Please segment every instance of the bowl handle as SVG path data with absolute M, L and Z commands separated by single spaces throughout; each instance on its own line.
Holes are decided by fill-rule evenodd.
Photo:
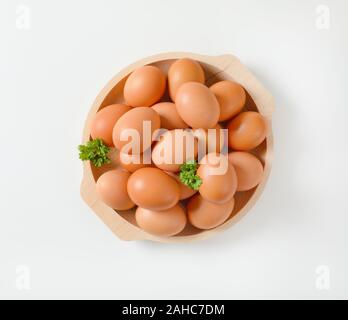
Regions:
M 118 214 L 113 209 L 109 207 L 100 200 L 96 192 L 96 186 L 90 166 L 89 162 L 84 162 L 83 177 L 80 190 L 82 198 L 86 203 L 97 215 L 111 230 L 112 232 L 122 240 L 130 241 L 133 240 L 141 240 L 147 238 L 147 237 L 141 229 L 136 227 L 129 223 Z
M 229 54 L 214 56 L 205 56 L 204 62 L 211 64 L 217 67 L 221 70 L 217 73 L 224 73 L 228 74 L 233 75 L 233 80 L 241 84 L 248 92 L 258 107 L 262 115 L 266 117 L 269 120 L 271 120 L 275 107 L 275 103 L 274 98 L 272 95 L 261 83 L 244 64 L 242 64 L 238 58 L 233 55 Z

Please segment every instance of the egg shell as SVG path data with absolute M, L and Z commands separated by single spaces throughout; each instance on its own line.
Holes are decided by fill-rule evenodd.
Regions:
M 93 140 L 98 138 L 102 140 L 107 146 L 112 147 L 114 146 L 112 136 L 113 128 L 120 117 L 132 108 L 124 104 L 114 104 L 105 107 L 98 111 L 95 115 L 91 123 L 90 128 L 90 133 Z
M 263 175 L 263 166 L 260 160 L 255 156 L 247 152 L 231 152 L 228 156 L 229 160 L 232 164 L 236 172 L 238 183 L 237 187 L 237 191 L 244 191 L 249 190 L 257 186 L 261 182 Z
M 148 66 L 143 66 L 137 69 L 130 74 L 125 83 L 124 90 L 124 97 L 127 105 L 134 107 L 148 107 L 154 104 L 161 98 L 165 91 L 166 83 L 166 79 L 164 74 L 158 67 L 152 66 L 146 65 Z
M 139 227 L 143 229 L 147 232 L 151 234 L 164 237 L 168 237 L 173 236 L 181 232 L 185 227 L 187 222 L 187 218 L 185 213 L 182 207 L 178 204 L 173 207 L 169 209 L 162 211 L 149 210 L 144 208 L 138 207 L 135 214 L 136 221 Z
M 175 101 L 175 97 L 178 89 L 181 85 L 187 82 L 198 82 L 204 84 L 205 80 L 205 76 L 204 71 L 200 64 L 196 61 L 188 58 L 182 58 L 184 59 L 179 59 L 174 62 L 170 67 L 168 71 L 168 84 L 169 94 L 172 100 Z
M 91 168 L 93 172 L 93 176 L 94 176 L 96 180 L 103 174 L 106 172 L 116 169 L 118 169 L 120 168 L 117 149 L 111 147 L 107 155 L 110 160 L 110 163 L 105 164 L 99 167 L 91 166 Z
M 162 135 L 160 139 L 153 148 L 152 153 L 152 160 L 155 165 L 159 168 L 165 171 L 176 172 L 180 171 L 180 166 L 184 163 L 190 160 L 194 160 L 197 156 L 198 149 L 197 146 L 197 139 L 193 136 L 192 132 L 181 129 L 177 129 L 175 130 L 167 131 Z
M 152 136 L 154 132 L 160 128 L 160 117 L 157 112 L 150 108 L 144 107 L 137 107 L 139 108 L 134 108 L 122 115 L 116 123 L 113 130 L 113 141 L 115 146 L 120 152 L 136 154 L 140 154 L 146 150 L 151 146 L 152 142 Z M 126 142 L 121 140 L 121 134 L 127 133 L 127 129 L 133 129 L 137 131 L 139 135 L 140 139 L 139 140 L 140 144 L 139 149 L 137 146 L 131 150 L 124 150 L 123 148 L 131 142 L 133 138 L 129 138 Z M 151 129 L 149 132 L 145 131 L 144 133 L 143 125 L 145 121 L 150 121 Z
M 178 113 L 183 120 L 192 128 L 199 128 L 206 129 L 215 127 L 218 122 L 220 111 L 220 107 L 216 98 L 212 91 L 203 84 L 196 82 L 187 82 L 180 86 L 177 92 L 175 102 Z
M 251 111 L 246 111 L 248 112 L 243 112 L 238 115 L 229 122 L 227 126 L 228 132 L 228 141 L 229 147 L 235 150 L 242 151 L 247 151 L 253 149 L 262 143 L 266 136 L 266 124 L 265 120 L 262 115 L 257 112 Z
M 181 182 L 180 179 L 179 175 L 172 172 L 164 172 L 166 173 L 172 177 L 178 183 L 180 190 L 180 195 L 179 200 L 182 200 L 190 198 L 192 196 L 197 193 L 197 190 L 195 190 L 189 187 Z
M 218 155 L 211 153 L 206 156 L 200 161 L 201 163 L 197 171 L 197 175 L 202 179 L 202 183 L 199 189 L 199 192 L 203 198 L 209 201 L 219 204 L 225 203 L 231 199 L 234 195 L 236 191 L 237 187 L 237 178 L 236 173 L 233 167 L 228 160 L 227 155 Z M 207 157 L 214 158 L 214 161 L 207 160 Z
M 148 150 L 144 152 L 148 153 L 148 157 L 145 161 L 144 158 L 144 153 L 140 154 L 134 154 L 136 155 L 124 153 L 119 152 L 118 156 L 120 165 L 126 170 L 131 173 L 135 172 L 135 171 L 145 167 L 149 167 L 153 166 L 151 159 L 151 153 L 149 149 Z
M 194 136 L 197 137 L 198 143 L 199 156 L 202 157 L 208 153 L 214 152 L 218 153 L 222 152 L 226 141 L 227 143 L 227 133 L 220 131 L 224 128 L 218 123 L 214 128 L 210 129 L 194 129 L 193 132 Z M 215 137 L 214 134 L 214 129 L 215 131 Z
M 96 190 L 98 195 L 103 202 L 110 207 L 117 210 L 126 210 L 130 209 L 135 206 L 134 202 L 130 198 L 127 191 L 127 182 L 131 174 L 121 169 L 116 169 L 107 172 L 101 175 L 97 181 L 96 186 Z
M 161 127 L 165 129 L 171 130 L 176 129 L 181 129 L 188 128 L 188 125 L 182 120 L 177 111 L 175 104 L 170 102 L 160 102 L 151 107 L 160 115 L 161 123 Z
M 174 206 L 178 203 L 180 195 L 180 189 L 178 184 L 175 180 L 158 168 L 153 168 L 150 167 L 146 168 L 142 168 L 134 172 L 129 179 L 127 186 L 128 193 L 133 202 L 137 204 L 140 207 L 151 210 L 160 211 L 168 209 Z
M 228 120 L 238 114 L 243 108 L 245 104 L 246 100 L 246 93 L 243 87 L 237 83 L 232 81 L 225 80 L 216 83 L 211 86 L 210 89 L 215 95 L 219 103 L 220 107 L 220 114 L 219 121 L 224 121 Z
M 235 202 L 233 196 L 230 200 L 223 204 L 217 204 L 210 202 L 205 199 L 199 194 L 197 194 L 190 199 L 187 206 L 187 211 L 188 219 L 191 224 L 197 228 L 202 229 L 211 229 L 216 227 L 224 223 L 230 216 L 233 210 Z

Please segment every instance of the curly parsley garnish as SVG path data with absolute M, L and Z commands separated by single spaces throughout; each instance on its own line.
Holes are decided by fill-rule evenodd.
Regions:
M 86 161 L 88 160 L 92 162 L 93 165 L 97 167 L 101 167 L 102 165 L 110 163 L 110 160 L 108 156 L 108 152 L 110 151 L 110 148 L 105 145 L 101 139 L 96 139 L 87 142 L 86 145 L 79 145 L 78 149 L 79 149 L 80 153 L 79 156 L 81 160 Z
M 191 160 L 181 165 L 180 170 L 179 177 L 181 182 L 191 188 L 191 189 L 198 190 L 202 183 L 202 179 L 196 174 L 198 165 L 196 161 L 195 160 Z

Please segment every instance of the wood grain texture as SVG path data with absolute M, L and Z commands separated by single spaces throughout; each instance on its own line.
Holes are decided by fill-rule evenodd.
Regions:
M 157 66 L 166 72 L 173 61 L 179 58 L 191 58 L 200 62 L 205 72 L 207 86 L 221 80 L 233 80 L 241 84 L 247 92 L 246 110 L 257 110 L 266 118 L 268 128 L 266 140 L 252 152 L 260 158 L 264 165 L 264 174 L 261 183 L 254 189 L 244 192 L 239 192 L 235 195 L 236 205 L 230 217 L 223 225 L 211 230 L 199 230 L 191 226 L 187 227 L 183 232 L 176 236 L 168 238 L 160 237 L 149 234 L 137 227 L 134 216 L 134 210 L 123 212 L 117 212 L 106 205 L 98 199 L 96 192 L 96 180 L 102 172 L 94 167 L 88 162 L 83 163 L 83 178 L 81 186 L 81 196 L 88 205 L 110 229 L 113 233 L 123 240 L 148 240 L 166 243 L 172 243 L 206 239 L 229 228 L 240 220 L 253 206 L 262 193 L 270 173 L 272 163 L 273 151 L 272 116 L 275 105 L 273 97 L 247 68 L 233 55 L 207 56 L 184 52 L 170 52 L 148 57 L 134 63 L 119 72 L 102 90 L 94 102 L 87 117 L 84 128 L 82 143 L 86 143 L 90 138 L 90 124 L 96 112 L 102 108 L 113 103 L 123 103 L 123 87 L 128 75 L 137 68 L 144 65 L 152 64 Z M 117 166 L 117 152 L 113 149 L 112 156 L 113 162 L 110 167 Z

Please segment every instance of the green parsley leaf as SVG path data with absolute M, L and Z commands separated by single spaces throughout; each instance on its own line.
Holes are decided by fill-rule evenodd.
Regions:
M 198 165 L 196 161 L 195 160 L 191 160 L 180 166 L 180 170 L 179 177 L 181 182 L 191 188 L 191 189 L 198 190 L 202 183 L 202 179 L 196 174 Z
M 79 148 L 79 158 L 84 161 L 91 161 L 92 164 L 97 167 L 101 167 L 102 165 L 107 164 L 111 162 L 108 156 L 108 154 L 110 150 L 110 148 L 105 145 L 101 139 L 97 139 L 86 142 L 86 145 L 79 145 L 78 150 Z

